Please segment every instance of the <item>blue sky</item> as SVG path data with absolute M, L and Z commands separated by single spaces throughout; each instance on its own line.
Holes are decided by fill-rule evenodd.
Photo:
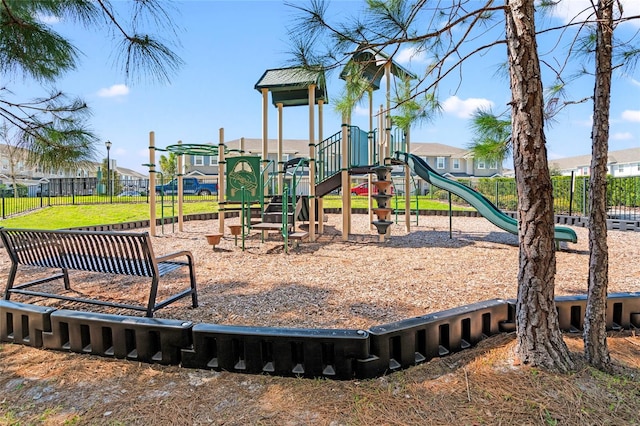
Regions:
M 91 126 L 102 141 L 112 141 L 111 157 L 121 166 L 144 172 L 149 170 L 141 165 L 148 162 L 148 134 L 155 131 L 156 146 L 163 148 L 181 141 L 194 144 L 218 142 L 218 128 L 225 128 L 225 139 L 260 138 L 262 134 L 262 113 L 261 96 L 253 87 L 266 69 L 285 67 L 289 58 L 287 29 L 295 12 L 281 0 L 241 1 L 193 0 L 176 3 L 175 21 L 178 26 L 181 45 L 178 52 L 186 64 L 172 79 L 171 84 L 126 83 L 122 72 L 114 66 L 114 43 L 105 32 L 90 31 L 62 22 L 54 23 L 55 29 L 71 39 L 83 53 L 78 70 L 68 74 L 55 85 L 58 89 L 83 97 L 92 110 Z M 433 123 L 412 129 L 412 142 L 434 142 L 466 148 L 472 137 L 468 116 L 479 106 L 491 106 L 496 113 L 504 111 L 510 98 L 508 80 L 495 74 L 506 53 L 504 47 L 499 47 L 464 68 L 462 78 L 455 76 L 440 91 L 443 112 Z M 640 68 L 629 75 L 616 73 L 612 95 L 610 150 L 640 147 Z M 549 159 L 590 153 L 590 141 L 592 104 L 586 103 L 567 108 L 547 130 Z M 308 139 L 308 107 L 284 108 L 284 138 Z M 329 105 L 325 106 L 324 137 L 340 130 L 341 119 L 333 110 L 331 101 L 342 92 L 342 81 L 332 74 L 328 81 Z M 585 5 L 587 0 L 565 0 L 545 24 L 561 23 Z M 406 50 L 395 59 L 418 73 L 425 68 L 426 59 Z M 354 14 L 363 7 L 364 1 L 333 0 L 333 13 Z M 593 81 L 586 77 L 570 93 L 576 99 L 592 95 Z M 269 138 L 277 138 L 276 108 L 269 107 Z M 640 0 L 625 0 L 626 15 L 640 15 Z M 354 123 L 367 128 L 367 107 L 356 109 Z M 374 105 L 384 104 L 385 86 L 374 94 Z M 633 34 L 640 29 L 640 23 L 624 25 L 624 34 Z M 19 93 L 38 93 L 30 82 Z M 540 40 L 540 51 L 547 49 L 549 40 Z M 97 157 L 107 156 L 104 148 Z

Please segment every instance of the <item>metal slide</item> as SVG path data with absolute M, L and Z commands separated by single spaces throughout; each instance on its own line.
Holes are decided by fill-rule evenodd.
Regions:
M 518 224 L 517 220 L 503 213 L 486 198 L 481 194 L 468 187 L 453 180 L 446 178 L 435 171 L 421 158 L 412 154 L 404 153 L 399 151 L 394 154 L 396 159 L 406 164 L 419 176 L 431 184 L 437 187 L 450 192 L 458 196 L 463 199 L 476 209 L 478 213 L 495 225 L 506 231 L 518 235 Z M 577 243 L 577 236 L 574 230 L 565 227 L 555 226 L 555 241 L 565 241 Z

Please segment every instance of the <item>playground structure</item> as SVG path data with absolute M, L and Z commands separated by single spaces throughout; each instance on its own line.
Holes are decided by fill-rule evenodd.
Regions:
M 357 127 L 344 124 L 342 131 L 313 146 L 313 156 L 316 168 L 309 167 L 312 163 L 309 159 L 301 158 L 285 163 L 280 161 L 280 170 L 275 173 L 275 165 L 256 156 L 243 156 L 243 149 L 233 151 L 226 149 L 224 142 L 224 130 L 220 129 L 220 145 L 184 145 L 180 143 L 170 146 L 166 150 L 178 154 L 178 169 L 182 168 L 182 155 L 217 155 L 220 166 L 218 197 L 222 213 L 235 210 L 240 212 L 241 227 L 228 227 L 236 241 L 239 235 L 244 240 L 245 233 L 250 229 L 265 231 L 282 229 L 285 242 L 290 236 L 294 241 L 307 237 L 305 233 L 290 232 L 300 212 L 297 208 L 291 216 L 282 212 L 291 211 L 287 203 L 296 192 L 298 171 L 307 167 L 311 176 L 309 193 L 316 193 L 318 209 L 314 211 L 310 196 L 308 205 L 303 203 L 305 212 L 303 216 L 310 224 L 322 217 L 322 197 L 341 187 L 343 200 L 350 206 L 349 174 L 364 174 L 375 175 L 376 179 L 371 182 L 378 190 L 376 194 L 370 194 L 369 198 L 378 204 L 369 211 L 378 218 L 371 221 L 383 241 L 392 223 L 389 186 L 393 183 L 388 179 L 392 165 L 400 165 L 434 186 L 445 190 L 460 197 L 471 205 L 485 218 L 502 229 L 514 234 L 518 232 L 517 220 L 503 213 L 486 198 L 468 187 L 441 175 L 434 170 L 420 157 L 404 152 L 407 148 L 407 140 L 396 132 L 388 147 L 395 154 L 382 160 L 376 137 L 376 132 L 364 132 Z M 251 224 L 252 206 L 258 204 L 262 215 L 268 214 L 264 199 L 277 194 L 281 187 L 280 200 L 286 201 L 279 211 L 281 222 Z M 576 232 L 569 228 L 556 226 L 555 231 L 555 241 L 577 242 Z M 350 223 L 350 207 L 343 211 L 343 240 L 348 239 Z M 155 192 L 151 190 L 150 199 L 151 233 L 155 236 Z M 219 219 L 219 232 L 208 237 L 214 242 L 225 234 L 225 214 L 220 214 Z M 178 196 L 178 229 L 183 232 L 182 197 Z M 154 133 L 150 133 L 150 165 L 155 163 Z M 410 230 L 410 213 L 405 213 L 405 226 Z M 405 206 L 409 206 L 410 191 L 405 191 Z M 178 178 L 178 194 L 181 194 L 181 174 Z M 322 220 L 317 220 L 318 230 L 322 234 Z M 155 186 L 154 173 L 152 169 L 150 185 Z M 287 176 L 291 176 L 290 186 L 286 185 Z M 339 156 L 347 146 L 347 155 Z M 226 157 L 230 152 L 235 152 L 236 156 Z M 294 168 L 293 174 L 288 172 L 288 168 Z M 373 166 L 367 163 L 373 158 Z M 343 174 L 347 175 L 346 186 Z M 316 227 L 310 226 L 310 231 Z
M 270 69 L 264 72 L 254 87 L 262 96 L 262 156 L 244 156 L 243 146 L 233 154 L 225 146 L 224 129 L 220 128 L 218 145 L 177 144 L 168 146 L 166 150 L 178 154 L 178 170 L 182 170 L 183 155 L 218 155 L 218 174 L 219 230 L 217 234 L 225 235 L 225 211 L 239 211 L 241 220 L 241 229 L 234 229 L 235 237 L 241 234 L 244 248 L 244 237 L 251 229 L 263 231 L 280 230 L 287 246 L 289 237 L 297 240 L 308 237 L 310 241 L 316 241 L 316 234 L 323 234 L 323 196 L 340 189 L 342 200 L 342 240 L 347 241 L 351 232 L 351 175 L 367 175 L 369 220 L 382 242 L 390 232 L 392 213 L 399 214 L 391 205 L 392 170 L 394 166 L 402 166 L 404 173 L 404 222 L 407 233 L 411 228 L 411 194 L 409 190 L 412 172 L 429 183 L 461 198 L 477 209 L 479 213 L 497 226 L 514 234 L 518 233 L 517 221 L 502 212 L 483 196 L 455 181 L 438 174 L 423 160 L 411 154 L 409 129 L 392 128 L 390 98 L 391 76 L 405 80 L 416 78 L 413 74 L 396 63 L 384 53 L 367 49 L 355 53 L 340 77 L 345 80 L 363 77 L 369 82 L 369 131 L 351 125 L 349 113 L 344 115 L 341 130 L 327 138 L 323 137 L 323 109 L 327 99 L 324 71 L 299 68 Z M 309 110 L 309 156 L 283 162 L 283 107 L 307 106 Z M 277 162 L 268 160 L 268 114 L 269 92 L 277 113 Z M 373 91 L 379 89 L 383 75 L 386 82 L 386 110 L 381 105 L 377 114 L 378 128 L 374 129 Z M 555 234 L 556 241 L 577 242 L 577 235 L 570 228 L 556 227 Z M 155 141 L 153 131 L 150 136 L 150 186 L 155 186 Z M 178 173 L 178 229 L 183 231 L 182 198 L 182 174 Z M 150 203 L 151 234 L 155 236 L 155 193 L 151 190 Z M 309 195 L 298 195 L 301 174 L 308 174 L 308 187 L 304 192 Z M 309 223 L 308 233 L 295 232 L 296 221 L 301 218 Z M 256 223 L 251 220 L 258 204 L 262 221 Z M 355 65 L 359 70 L 356 78 L 350 70 Z M 317 105 L 318 122 L 317 143 L 315 126 Z

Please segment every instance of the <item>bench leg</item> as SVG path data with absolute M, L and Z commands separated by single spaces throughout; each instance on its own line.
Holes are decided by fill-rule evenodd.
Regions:
M 192 257 L 188 256 L 188 264 L 190 280 L 192 304 L 193 309 L 198 307 L 197 293 L 196 286 L 196 281 L 195 270 Z
M 146 317 L 150 317 L 149 318 L 153 317 L 153 313 L 155 309 L 155 303 L 157 294 L 158 282 L 159 281 L 158 277 L 153 277 L 152 280 L 151 289 L 148 303 L 146 313 Z
M 9 275 L 6 288 L 5 290 L 4 297 L 5 301 L 10 299 L 11 290 L 13 286 L 15 279 L 17 271 L 17 266 L 16 264 L 12 264 Z
M 69 290 L 71 289 L 70 284 L 68 273 L 68 269 L 64 268 L 62 270 L 64 284 L 64 288 L 67 290 Z

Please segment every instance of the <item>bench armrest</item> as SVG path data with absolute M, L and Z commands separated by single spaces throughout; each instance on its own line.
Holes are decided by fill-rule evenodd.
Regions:
M 155 258 L 157 262 L 162 262 L 171 259 L 183 256 L 186 256 L 190 264 L 193 264 L 193 257 L 192 252 L 184 250 L 186 251 L 181 251 L 172 253 Z

